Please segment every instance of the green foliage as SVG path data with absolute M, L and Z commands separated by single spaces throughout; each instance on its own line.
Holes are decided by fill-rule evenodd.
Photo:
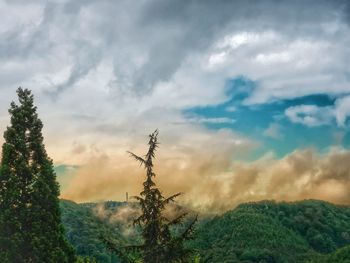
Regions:
M 101 240 L 100 236 L 107 237 L 114 242 L 112 244 L 116 250 L 120 250 L 124 247 L 131 243 L 142 244 L 142 238 L 140 230 L 137 226 L 132 228 L 132 221 L 125 220 L 117 221 L 113 220 L 120 211 L 130 210 L 138 207 L 136 203 L 132 202 L 116 202 L 108 201 L 101 204 L 91 203 L 86 203 L 78 204 L 74 202 L 66 200 L 61 200 L 62 220 L 65 226 L 67 238 L 75 248 L 77 255 L 84 257 L 93 257 L 100 263 L 116 263 L 121 261 L 123 256 L 125 262 L 142 262 L 142 255 L 136 251 L 129 251 L 129 253 L 123 255 L 119 258 L 106 248 L 106 244 Z M 176 225 L 171 229 L 178 234 L 183 232 L 192 221 L 195 216 L 193 211 L 187 219 L 186 217 L 183 225 Z M 103 208 L 103 217 L 99 216 L 99 209 Z M 198 255 L 193 258 L 197 259 L 192 262 L 199 262 L 199 256 Z M 126 229 L 128 230 L 133 229 L 131 233 L 129 231 L 125 234 Z M 178 208 L 181 212 L 183 208 Z M 199 221 L 198 225 L 202 224 Z
M 350 245 L 344 247 L 339 249 L 332 253 L 327 255 L 322 255 L 314 256 L 316 257 L 307 263 L 350 263 Z
M 231 211 L 213 218 L 201 216 L 197 224 L 197 230 L 195 234 L 195 239 L 184 243 L 185 247 L 189 247 L 198 252 L 191 262 L 201 263 L 208 262 L 216 263 L 241 262 L 304 262 L 308 260 L 314 262 L 345 262 L 349 248 L 337 244 L 344 243 L 349 246 L 350 242 L 346 243 L 347 234 L 349 230 L 348 225 L 349 207 L 338 206 L 320 201 L 304 201 L 292 203 L 277 203 L 269 201 L 262 202 L 243 204 Z M 109 259 L 110 254 L 103 243 L 98 237 L 104 234 L 112 233 L 117 249 L 129 243 L 139 243 L 139 239 L 129 236 L 125 237 L 122 235 L 124 222 L 116 222 L 110 223 L 108 219 L 101 220 L 92 213 L 98 204 L 78 204 L 68 201 L 61 201 L 63 220 L 67 233 L 68 238 L 76 248 L 78 255 L 94 256 L 98 262 L 107 263 L 114 262 Z M 300 226 L 300 215 L 305 214 L 311 207 L 320 211 L 324 214 L 333 213 L 334 217 L 329 217 L 330 221 L 325 222 L 332 232 L 338 232 L 342 242 L 336 239 L 332 239 L 338 249 L 330 254 L 322 254 L 316 251 L 309 242 L 308 235 L 302 235 L 297 229 L 305 229 L 305 233 L 310 233 L 309 228 L 321 227 L 316 221 L 308 222 L 308 226 Z M 106 202 L 105 207 L 112 215 L 116 213 L 126 205 L 135 205 L 131 203 Z M 127 262 L 140 262 L 140 254 L 128 254 Z M 176 226 L 175 233 L 182 233 L 186 227 Z M 299 214 L 298 219 L 293 218 L 295 214 Z M 188 224 L 192 219 L 187 219 Z M 105 261 L 102 255 L 106 256 Z M 324 234 L 322 230 L 318 231 Z
M 115 263 L 120 262 L 116 255 L 107 250 L 106 245 L 101 240 L 100 236 L 112 236 L 114 240 L 118 240 L 118 244 L 125 244 L 126 242 L 121 233 L 121 229 L 116 225 L 111 225 L 94 215 L 93 210 L 97 204 L 79 204 L 66 200 L 61 200 L 62 220 L 65 226 L 67 238 L 75 248 L 77 254 L 83 258 L 95 258 L 98 263 Z
M 204 262 L 227 262 L 244 261 L 242 260 L 257 262 L 299 262 L 293 259 L 294 255 L 302 255 L 308 251 L 308 247 L 305 241 L 294 232 L 284 227 L 277 221 L 265 215 L 239 209 L 237 209 L 215 218 L 203 226 L 197 233 L 197 238 L 191 245 L 199 249 Z
M 341 248 L 336 251 L 329 256 L 329 262 L 337 262 L 350 263 L 350 245 L 347 246 L 342 248 Z
M 279 221 L 284 226 L 292 230 L 297 233 L 305 239 L 310 247 L 316 251 L 322 253 L 328 253 L 333 252 L 336 248 L 341 247 L 350 243 L 350 207 L 338 206 L 323 201 L 307 200 L 306 201 L 289 203 L 283 202 L 277 203 L 273 201 L 265 201 L 254 203 L 243 204 L 238 207 L 241 208 L 252 210 L 259 213 L 264 214 Z
M 350 225 L 350 208 L 333 205 L 322 201 L 309 200 L 291 203 L 268 201 L 253 203 L 242 204 L 235 209 L 217 217 L 204 224 L 196 233 L 196 239 L 189 244 L 199 251 L 203 262 L 300 262 L 310 259 L 322 257 L 322 253 L 331 252 L 340 247 L 350 243 L 349 237 Z
M 86 257 L 78 256 L 76 260 L 76 263 L 97 263 L 96 259 L 93 257 Z
M 30 91 L 19 88 L 17 92 L 19 100 L 19 105 L 12 102 L 9 111 L 11 118 L 11 124 L 4 133 L 5 141 L 2 148 L 2 153 L 0 177 L 0 255 L 2 262 L 48 262 L 56 263 L 75 262 L 74 250 L 65 240 L 58 200 L 59 190 L 51 159 L 47 155 L 43 142 L 42 129 L 43 125 L 37 114 L 33 96 Z

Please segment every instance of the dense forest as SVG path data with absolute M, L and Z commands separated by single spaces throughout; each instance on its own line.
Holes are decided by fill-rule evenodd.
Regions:
M 193 248 L 201 258 L 201 262 L 320 262 L 345 262 L 350 261 L 350 207 L 334 205 L 323 201 L 313 200 L 308 200 L 297 202 L 282 202 L 266 201 L 242 204 L 236 208 L 221 215 L 214 216 L 200 215 L 194 240 L 187 242 L 188 246 Z M 108 250 L 98 237 L 104 232 L 113 233 L 113 237 L 122 244 L 127 244 L 137 240 L 137 228 L 132 235 L 123 233 L 126 227 L 130 227 L 130 221 L 114 221 L 109 219 L 128 206 L 134 207 L 135 203 L 117 202 L 107 202 L 102 205 L 109 215 L 101 219 L 97 209 L 101 209 L 101 204 L 90 203 L 86 204 L 78 204 L 71 201 L 62 200 L 61 204 L 63 220 L 67 233 L 67 238 L 74 246 L 79 255 L 96 258 L 97 262 L 108 263 L 114 263 L 119 262 L 116 256 Z

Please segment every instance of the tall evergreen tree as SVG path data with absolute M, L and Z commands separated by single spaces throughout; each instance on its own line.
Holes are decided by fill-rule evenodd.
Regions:
M 181 193 L 178 193 L 167 198 L 163 196 L 161 192 L 157 187 L 153 179 L 156 175 L 153 170 L 153 162 L 156 150 L 159 144 L 157 136 L 159 135 L 157 129 L 155 132 L 149 135 L 149 148 L 144 158 L 138 156 L 133 153 L 129 152 L 146 170 L 146 179 L 143 184 L 143 190 L 140 194 L 140 196 L 135 197 L 138 201 L 141 207 L 142 213 L 135 221 L 135 223 L 141 226 L 144 244 L 140 247 L 143 255 L 143 259 L 144 263 L 161 263 L 190 262 L 191 250 L 185 248 L 183 242 L 191 237 L 196 219 L 189 225 L 181 235 L 177 236 L 173 236 L 170 230 L 170 227 L 181 223 L 186 215 L 186 212 L 172 219 L 166 218 L 164 215 L 164 210 L 167 204 L 174 201 Z
M 37 114 L 37 109 L 34 105 L 34 98 L 30 91 L 26 89 L 19 88 L 17 91 L 19 104 L 12 102 L 9 111 L 11 118 L 11 124 L 4 133 L 5 142 L 2 147 L 2 154 L 0 174 L 0 257 L 2 262 L 33 263 L 51 262 L 56 263 L 70 263 L 75 261 L 73 248 L 68 244 L 64 236 L 64 230 L 61 223 L 59 203 L 59 188 L 51 159 L 47 155 L 43 142 L 42 129 L 43 125 Z

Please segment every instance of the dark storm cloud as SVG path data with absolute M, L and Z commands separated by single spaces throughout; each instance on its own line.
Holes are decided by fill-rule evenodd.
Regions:
M 314 31 L 313 25 L 329 21 L 344 11 L 345 1 L 256 1 L 252 4 L 246 1 L 207 1 L 162 1 L 158 0 L 150 1 L 75 1 L 60 1 L 40 2 L 43 9 L 41 22 L 23 38 L 24 29 L 20 27 L 3 35 L 0 50 L 0 56 L 12 57 L 17 56 L 25 58 L 29 56 L 36 57 L 55 52 L 59 49 L 65 50 L 68 57 L 65 62 L 72 65 L 71 72 L 67 79 L 57 85 L 54 92 L 59 92 L 73 85 L 99 65 L 100 61 L 106 58 L 113 58 L 115 77 L 120 89 L 130 89 L 139 94 L 148 93 L 160 81 L 168 81 L 187 59 L 198 54 L 204 53 L 221 38 L 228 34 L 236 31 L 273 29 L 282 31 L 288 35 L 311 35 L 319 33 Z M 20 0 L 9 4 L 22 4 Z
M 148 61 L 135 73 L 135 88 L 144 88 L 151 87 L 158 81 L 168 80 L 180 66 L 189 55 L 204 52 L 214 44 L 216 40 L 233 31 L 246 30 L 262 30 L 267 28 L 288 31 L 292 34 L 310 34 L 307 23 L 320 23 L 334 17 L 337 6 L 328 1 L 255 1 L 253 5 L 245 1 L 212 1 L 208 0 L 202 1 L 184 1 L 150 1 L 142 11 L 137 23 L 139 30 L 147 32 L 149 46 L 148 53 Z M 295 27 L 295 23 L 301 23 L 301 27 Z
M 244 75 L 258 83 L 258 87 L 247 95 L 245 103 L 264 103 L 272 99 L 293 98 L 318 93 L 343 93 L 349 89 L 349 79 L 346 74 L 348 61 L 350 57 L 348 31 L 344 27 L 344 19 L 348 16 L 349 5 L 347 1 L 273 1 L 211 1 L 207 0 L 175 1 L 150 0 L 144 1 L 109 0 L 27 1 L 17 0 L 0 3 L 2 22 L 0 26 L 0 86 L 1 96 L 6 97 L 17 86 L 27 86 L 35 90 L 45 100 L 47 94 L 59 101 L 63 110 L 75 107 L 75 101 L 81 99 L 82 95 L 98 105 L 105 116 L 124 100 L 126 107 L 125 111 L 132 111 L 129 107 L 136 107 L 141 111 L 146 111 L 158 104 L 179 110 L 193 106 L 214 104 L 225 99 L 224 81 L 238 75 Z M 134 97 L 147 101 L 143 104 L 135 103 Z M 88 106 L 83 109 L 89 115 L 94 107 Z

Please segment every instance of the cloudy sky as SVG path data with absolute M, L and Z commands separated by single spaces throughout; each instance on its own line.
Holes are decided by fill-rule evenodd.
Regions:
M 256 1 L 142 0 L 54 0 L 50 1 L 0 0 L 0 130 L 4 131 L 9 122 L 7 110 L 10 102 L 16 98 L 15 90 L 19 86 L 31 89 L 35 95 L 40 116 L 44 123 L 44 131 L 47 149 L 57 168 L 62 197 L 80 201 L 93 201 L 109 199 L 123 200 L 126 192 L 138 194 L 143 171 L 125 154 L 128 149 L 142 155 L 146 149 L 147 134 L 158 127 L 161 141 L 157 162 L 158 182 L 167 194 L 176 191 L 186 192 L 181 201 L 197 207 L 217 210 L 228 209 L 241 202 L 264 199 L 291 200 L 318 198 L 338 203 L 350 203 L 350 121 L 350 4 L 345 0 Z

